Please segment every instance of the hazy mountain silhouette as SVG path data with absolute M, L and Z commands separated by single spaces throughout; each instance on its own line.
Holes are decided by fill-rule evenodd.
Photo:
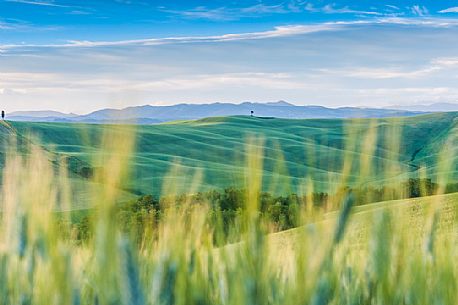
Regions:
M 435 104 L 423 105 L 422 104 L 416 105 L 407 105 L 409 106 L 394 105 L 386 108 L 393 109 L 409 111 L 413 111 L 434 112 L 445 112 L 458 111 L 458 103 L 433 103 Z
M 273 117 L 294 119 L 315 118 L 371 118 L 405 116 L 411 116 L 423 113 L 418 111 L 350 107 L 333 108 L 329 108 L 321 106 L 298 106 L 282 101 L 269 103 L 257 103 L 245 102 L 240 104 L 222 103 L 200 104 L 181 104 L 169 106 L 154 106 L 150 105 L 131 107 L 120 109 L 103 109 L 84 115 L 63 114 L 58 112 L 45 111 L 43 112 L 19 112 L 8 114 L 8 120 L 29 121 L 58 122 L 74 122 L 97 123 L 122 122 L 133 122 L 141 124 L 147 124 L 179 120 L 188 120 L 219 116 L 249 115 L 252 110 L 255 116 L 266 117 Z

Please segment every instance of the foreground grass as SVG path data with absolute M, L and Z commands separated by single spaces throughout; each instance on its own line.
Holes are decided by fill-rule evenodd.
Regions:
M 306 202 L 297 209 L 299 228 L 270 236 L 271 224 L 259 214 L 259 196 L 263 188 L 264 142 L 261 137 L 253 137 L 246 142 L 243 182 L 247 191 L 243 210 L 229 229 L 242 240 L 231 245 L 215 246 L 224 228 L 217 217 L 208 217 L 207 205 L 186 203 L 176 206 L 174 198 L 181 186 L 172 179 L 166 180 L 161 193 L 169 195 L 163 203 L 164 213 L 160 219 L 145 224 L 141 237 L 129 231 L 122 231 L 116 217 L 116 203 L 123 194 L 123 186 L 128 183 L 135 144 L 134 131 L 127 127 L 112 129 L 102 140 L 103 150 L 92 157 L 104 167 L 95 173 L 94 180 L 102 186 L 87 196 L 95 207 L 90 228 L 92 235 L 82 243 L 78 242 L 71 222 L 72 186 L 65 163 L 58 166 L 49 162 L 49 156 L 38 147 L 32 146 L 27 158 L 10 151 L 3 171 L 2 202 L 2 218 L 0 230 L 0 304 L 266 304 L 455 304 L 458 297 L 458 259 L 457 194 L 442 195 L 449 178 L 446 168 L 454 167 L 456 132 L 450 133 L 437 162 L 439 173 L 437 195 L 414 200 L 381 203 L 358 208 L 353 194 L 343 192 L 332 197 L 329 211 L 338 208 L 339 212 L 329 213 Z M 367 151 L 356 159 L 352 153 L 344 154 L 339 184 L 345 186 L 355 161 L 359 163 L 359 184 L 363 184 L 365 175 L 371 169 L 374 140 L 370 130 L 359 143 Z M 188 193 L 196 193 L 202 180 L 202 173 L 198 171 L 191 177 L 187 177 Z M 383 169 L 388 177 L 398 173 L 400 169 L 395 166 Z M 170 178 L 179 175 L 179 167 L 170 170 Z M 392 152 L 400 148 L 393 134 Z M 311 195 L 314 188 L 311 184 L 304 186 Z M 347 143 L 351 147 L 358 138 Z

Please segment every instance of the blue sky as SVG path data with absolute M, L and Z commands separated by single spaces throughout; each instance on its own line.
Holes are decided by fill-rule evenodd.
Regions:
M 47 0 L 0 0 L 0 102 L 7 111 L 31 109 L 52 109 L 82 113 L 105 107 L 121 107 L 144 104 L 205 103 L 218 101 L 229 102 L 286 100 L 296 104 L 319 104 L 329 106 L 352 106 L 382 107 L 387 105 L 444 102 L 458 102 L 458 1 L 288 1 L 146 1 L 124 0 L 85 1 Z

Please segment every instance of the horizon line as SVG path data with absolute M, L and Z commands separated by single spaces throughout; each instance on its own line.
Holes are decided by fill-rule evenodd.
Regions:
M 121 107 L 120 108 L 112 107 L 101 108 L 85 113 L 68 112 L 51 109 L 40 109 L 5 111 L 7 115 L 13 115 L 17 113 L 25 113 L 54 112 L 66 115 L 85 116 L 99 111 L 110 110 L 120 111 L 132 108 L 151 107 L 171 107 L 183 105 L 198 106 L 213 105 L 217 104 L 236 105 L 251 104 L 276 106 L 275 104 L 283 103 L 295 107 L 320 107 L 330 109 L 341 109 L 345 108 L 366 109 L 396 110 L 406 110 L 398 107 L 425 107 L 443 104 L 450 105 L 454 105 L 458 106 L 458 101 L 454 102 L 437 102 L 421 104 L 398 105 L 378 106 L 373 107 L 352 105 L 332 106 L 328 106 L 320 104 L 311 104 L 299 105 L 283 100 L 268 102 L 254 102 L 250 101 L 236 102 L 214 102 L 192 103 L 188 103 L 184 102 L 165 105 L 166 104 L 144 104 Z M 282 107 L 281 105 L 276 107 Z

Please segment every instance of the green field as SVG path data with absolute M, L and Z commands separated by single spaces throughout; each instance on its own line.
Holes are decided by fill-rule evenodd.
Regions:
M 458 193 L 452 193 L 454 194 L 438 195 L 419 198 L 394 200 L 380 202 L 354 207 L 351 220 L 349 241 L 352 243 L 368 242 L 368 239 L 362 240 L 361 236 L 369 236 L 371 233 L 369 229 L 373 224 L 374 219 L 379 215 L 385 213 L 391 213 L 401 215 L 406 221 L 404 229 L 405 233 L 412 229 L 411 233 L 426 232 L 428 229 L 425 222 L 418 222 L 415 227 L 409 227 L 409 221 L 419 218 L 425 218 L 437 212 L 437 218 L 438 224 L 446 233 L 455 234 L 458 232 L 457 220 L 458 208 Z M 295 241 L 302 237 L 299 236 L 307 233 L 307 227 L 302 227 L 271 234 L 268 239 L 275 245 L 283 245 L 288 244 L 289 247 L 295 247 Z M 336 224 L 339 212 L 331 212 L 324 215 L 321 225 L 333 228 Z M 457 236 L 449 236 L 450 240 L 454 240 Z
M 457 113 L 446 113 L 403 119 L 361 120 L 286 120 L 243 117 L 217 118 L 150 126 L 5 123 L 0 126 L 3 157 L 0 234 L 0 304 L 139 304 L 212 304 L 228 305 L 251 304 L 313 304 L 403 304 L 456 304 L 458 276 L 457 193 L 446 195 L 444 186 L 457 180 Z M 381 187 L 387 198 L 401 198 L 390 193 L 403 193 L 403 181 L 410 177 L 431 178 L 438 183 L 433 196 L 380 202 L 358 206 L 356 187 L 371 185 Z M 229 186 L 245 188 L 237 204 L 228 208 L 204 198 L 198 191 Z M 280 194 L 303 193 L 303 198 L 286 202 L 274 201 L 263 210 L 264 191 Z M 335 192 L 323 205 L 315 205 L 313 191 Z M 135 197 L 142 193 L 166 196 L 154 203 Z M 291 230 L 280 231 L 286 217 L 295 220 Z M 183 193 L 195 194 L 200 201 L 191 196 L 174 196 Z M 11 144 L 10 136 L 16 137 L 16 144 Z M 9 147 L 18 148 L 7 154 Z M 344 187 L 355 186 L 352 191 Z
M 347 120 L 290 120 L 270 118 L 233 117 L 210 118 L 194 121 L 183 121 L 159 125 L 135 126 L 136 147 L 131 162 L 131 180 L 127 191 L 137 194 L 151 194 L 160 195 L 169 178 L 177 187 L 176 191 L 185 193 L 191 188 L 192 178 L 201 170 L 199 190 L 243 186 L 243 170 L 245 166 L 245 149 L 248 138 L 254 137 L 264 139 L 263 189 L 272 193 L 304 193 L 303 184 L 310 179 L 315 190 L 331 192 L 341 184 L 344 174 L 346 184 L 384 185 L 420 175 L 419 168 L 423 166 L 426 170 L 425 176 L 434 179 L 448 170 L 449 180 L 458 179 L 457 154 L 449 153 L 446 157 L 453 166 L 442 169 L 438 168 L 439 154 L 458 122 L 458 113 L 444 113 L 407 118 Z M 11 127 L 20 136 L 27 138 L 32 133 L 49 151 L 72 157 L 68 163 L 78 179 L 85 176 L 83 168 L 102 168 L 106 165 L 94 160 L 94 156 L 101 151 L 103 135 L 108 131 L 122 127 L 113 125 L 67 124 L 57 123 L 27 123 L 13 122 Z M 352 165 L 343 173 L 343 163 Z M 456 140 L 452 140 L 452 150 L 458 147 Z M 361 167 L 362 162 L 370 163 L 370 168 Z M 118 145 L 122 145 L 124 139 L 120 136 Z

